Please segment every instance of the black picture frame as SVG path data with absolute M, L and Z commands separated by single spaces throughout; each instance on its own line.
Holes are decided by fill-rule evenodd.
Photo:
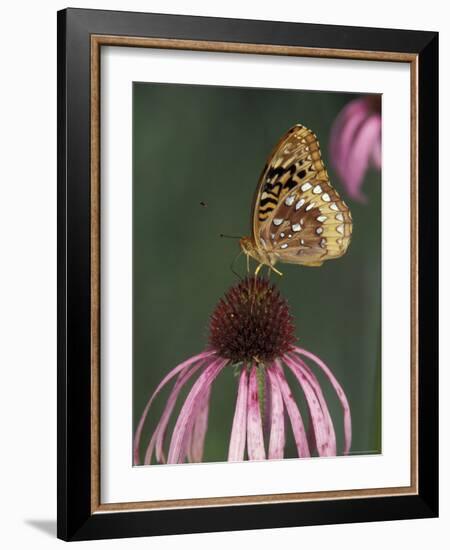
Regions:
M 78 9 L 66 9 L 58 13 L 58 368 L 58 537 L 65 540 L 80 540 L 328 524 L 436 517 L 438 513 L 438 161 L 438 33 L 430 32 L 290 23 Z M 417 125 L 419 137 L 417 150 L 418 212 L 418 301 L 417 305 L 418 353 L 418 494 L 364 498 L 200 507 L 94 513 L 92 509 L 92 490 L 93 478 L 91 446 L 91 360 L 92 356 L 91 319 L 91 41 L 92 35 L 107 35 L 304 47 L 359 52 L 398 52 L 417 56 Z

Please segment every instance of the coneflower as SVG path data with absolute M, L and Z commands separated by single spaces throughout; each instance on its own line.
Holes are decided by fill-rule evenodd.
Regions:
M 295 328 L 288 304 L 273 284 L 262 278 L 249 277 L 230 289 L 217 305 L 211 317 L 209 344 L 206 350 L 178 365 L 166 375 L 151 395 L 138 424 L 134 439 L 134 465 L 141 464 L 140 453 L 142 431 L 152 403 L 163 387 L 174 379 L 173 385 L 161 417 L 145 449 L 143 464 L 150 464 L 154 455 L 158 463 L 201 462 L 208 426 L 211 386 L 220 373 L 233 366 L 239 370 L 234 418 L 230 422 L 229 461 L 283 459 L 286 439 L 285 420 L 289 419 L 299 457 L 309 457 L 315 453 L 319 456 L 334 456 L 338 454 L 334 425 L 320 384 L 312 368 L 319 369 L 325 374 L 337 394 L 343 409 L 344 435 L 342 454 L 349 453 L 351 442 L 351 418 L 349 405 L 344 391 L 327 365 L 316 355 L 296 345 Z M 306 431 L 302 415 L 285 375 L 286 368 L 293 373 L 303 392 L 309 413 L 309 425 Z M 194 382 L 181 408 L 169 439 L 167 432 L 170 419 L 181 390 L 195 377 Z

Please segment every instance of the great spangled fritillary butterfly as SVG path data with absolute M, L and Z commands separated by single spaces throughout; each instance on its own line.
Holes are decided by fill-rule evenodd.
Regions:
M 269 157 L 260 177 L 254 199 L 252 211 L 252 237 L 242 237 L 240 243 L 243 251 L 260 263 L 257 272 L 264 264 L 278 272 L 273 266 L 278 262 L 292 263 L 308 266 L 320 266 L 326 260 L 338 258 L 344 255 L 349 245 L 352 231 L 352 217 L 348 207 L 330 183 L 328 175 L 322 160 L 318 141 L 314 133 L 298 123 L 288 131 L 277 144 Z

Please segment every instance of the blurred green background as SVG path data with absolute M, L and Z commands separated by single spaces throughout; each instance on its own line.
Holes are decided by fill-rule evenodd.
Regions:
M 220 233 L 249 236 L 252 199 L 259 176 L 268 155 L 283 133 L 295 123 L 302 123 L 317 134 L 332 183 L 349 205 L 354 219 L 353 238 L 348 252 L 343 258 L 326 262 L 320 269 L 280 264 L 284 277 L 271 276 L 289 302 L 296 321 L 299 344 L 318 355 L 331 367 L 347 394 L 352 412 L 353 434 L 352 453 L 363 454 L 381 452 L 381 175 L 371 169 L 362 188 L 369 200 L 364 205 L 350 200 L 329 162 L 328 141 L 331 126 L 342 107 L 357 95 L 340 93 L 143 83 L 133 84 L 133 406 L 134 430 L 150 394 L 165 374 L 183 360 L 205 349 L 208 338 L 208 320 L 217 301 L 237 279 L 229 267 L 239 250 L 238 241 L 219 238 Z M 223 371 L 213 386 L 209 423 L 205 449 L 205 461 L 226 461 L 236 396 L 237 381 L 231 368 Z M 342 411 L 334 392 L 324 377 L 318 374 L 335 423 L 339 452 L 343 445 Z M 154 402 L 144 431 L 142 453 L 163 409 L 168 392 L 167 387 Z M 296 457 L 292 434 L 288 427 L 286 457 Z M 288 377 L 297 399 L 304 411 L 304 399 L 294 379 Z M 236 270 L 245 275 L 245 260 L 241 255 Z

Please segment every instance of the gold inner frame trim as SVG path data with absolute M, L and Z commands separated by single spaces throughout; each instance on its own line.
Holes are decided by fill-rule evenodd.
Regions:
M 210 507 L 291 502 L 303 502 L 317 500 L 331 500 L 410 495 L 418 495 L 418 157 L 418 56 L 414 54 L 394 52 L 352 50 L 225 42 L 133 37 L 109 35 L 91 35 L 91 78 L 90 101 L 91 127 L 90 134 L 91 166 L 90 170 L 91 188 L 91 513 L 119 512 L 123 511 Z M 410 399 L 411 403 L 410 472 L 410 486 L 379 488 L 240 496 L 111 503 L 101 503 L 100 474 L 100 280 L 100 197 L 101 190 L 100 177 L 100 55 L 102 46 L 134 47 L 233 53 L 382 61 L 408 63 L 410 67 L 411 133 L 411 264 L 410 268 L 411 286 L 411 380 Z

